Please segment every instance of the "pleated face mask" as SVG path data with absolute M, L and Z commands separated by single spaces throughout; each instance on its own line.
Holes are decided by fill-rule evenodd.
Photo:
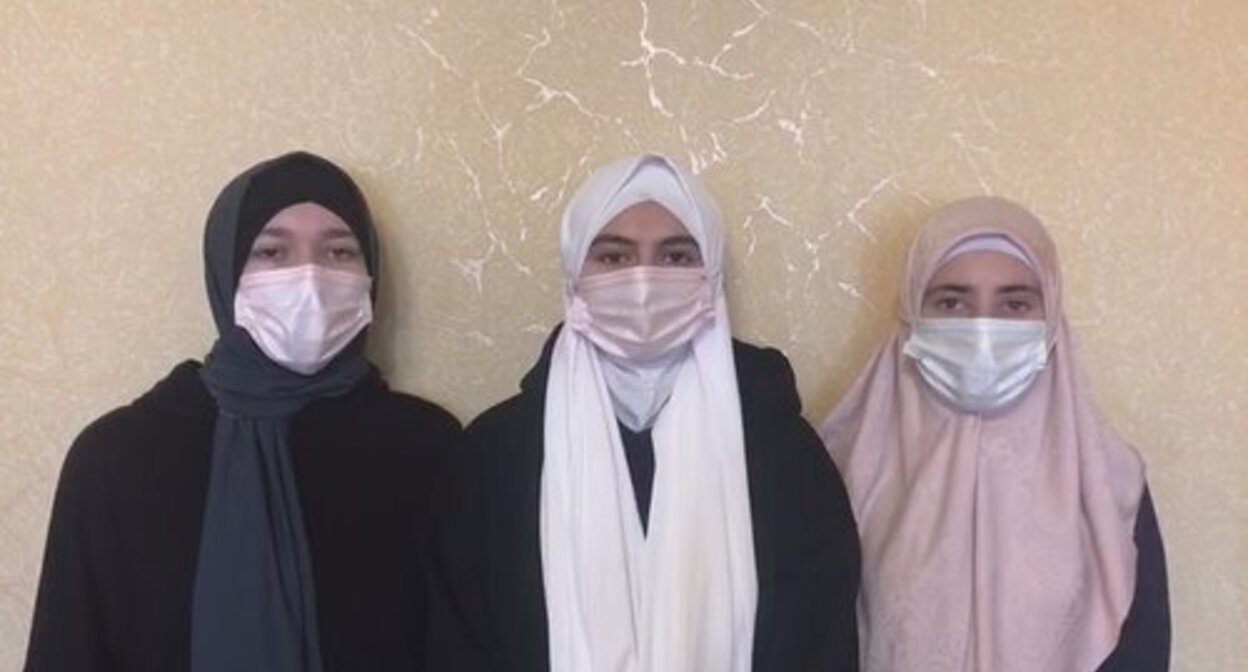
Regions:
M 704 268 L 680 268 L 640 266 L 577 279 L 568 317 L 569 326 L 581 333 L 605 353 L 636 363 L 645 363 L 659 359 L 686 344 L 707 324 L 715 319 L 711 286 Z
M 1040 320 L 1031 320 L 938 318 L 917 320 L 902 352 L 913 360 L 921 376 L 936 393 L 957 409 L 971 413 L 988 413 L 1007 407 L 1025 393 L 1047 362 L 1048 349 L 1046 323 Z
M 296 267 L 247 273 L 240 278 L 234 305 L 235 323 L 246 331 L 269 359 L 290 370 L 306 375 L 319 371 L 350 343 L 372 320 L 372 307 L 369 292 L 373 281 L 366 275 L 309 264 Z

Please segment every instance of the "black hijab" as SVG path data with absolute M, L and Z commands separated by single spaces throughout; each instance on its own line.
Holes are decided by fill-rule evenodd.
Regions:
M 288 445 L 289 419 L 313 399 L 340 396 L 354 388 L 369 370 L 363 355 L 365 331 L 323 369 L 309 376 L 291 372 L 268 359 L 233 320 L 234 295 L 253 242 L 268 221 L 281 210 L 297 203 L 314 202 L 332 211 L 345 221 L 361 244 L 368 272 L 377 286 L 378 258 L 375 236 L 366 203 L 350 177 L 329 161 L 305 152 L 294 152 L 256 165 L 230 182 L 218 197 L 208 217 L 204 245 L 207 293 L 219 335 L 201 370 L 201 377 L 218 405 L 211 470 L 194 585 L 191 627 L 191 672 L 320 672 L 321 667 L 312 567 Z

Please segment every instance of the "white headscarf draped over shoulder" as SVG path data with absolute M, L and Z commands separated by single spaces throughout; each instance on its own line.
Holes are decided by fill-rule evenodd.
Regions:
M 911 248 L 901 296 L 901 322 L 819 430 L 845 480 L 862 538 L 864 576 L 858 610 L 865 671 L 923 670 L 927 672 L 1092 672 L 1111 654 L 1133 598 L 1137 555 L 1132 535 L 1144 485 L 1143 467 L 1134 450 L 1115 434 L 1095 409 L 1062 308 L 1060 276 L 1054 245 L 1038 219 L 1015 203 L 993 197 L 974 197 L 948 205 L 927 221 Z M 985 235 L 1003 238 L 1020 251 L 1040 278 L 1051 350 L 1050 362 L 1016 406 L 994 417 L 958 412 L 936 399 L 901 348 L 920 314 L 926 286 L 953 249 Z
M 548 622 L 550 661 L 553 672 L 708 670 L 731 672 L 750 670 L 757 588 L 741 414 L 727 309 L 722 290 L 723 237 L 717 208 L 695 180 L 664 156 L 646 154 L 614 162 L 595 171 L 575 194 L 564 215 L 560 240 L 565 283 L 565 308 L 571 305 L 572 289 L 594 237 L 613 217 L 631 205 L 652 200 L 672 212 L 696 239 L 715 292 L 715 320 L 695 336 L 672 364 L 670 394 L 651 430 L 656 462 L 647 536 L 641 525 L 605 369 L 606 357 L 574 329 L 562 328 L 553 349 L 546 391 L 540 518 L 541 553 Z

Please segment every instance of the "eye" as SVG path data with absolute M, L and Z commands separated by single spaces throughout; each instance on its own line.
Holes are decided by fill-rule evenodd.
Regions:
M 976 311 L 973 301 L 961 292 L 938 290 L 928 295 L 922 305 L 922 311 L 925 316 L 946 317 L 969 317 Z
M 284 248 L 278 245 L 266 244 L 261 244 L 253 247 L 250 253 L 250 258 L 259 261 L 277 261 L 284 255 Z
M 353 246 L 345 245 L 337 245 L 329 248 L 327 254 L 330 259 L 336 262 L 348 262 L 353 261 L 360 257 L 361 253 L 358 249 Z
M 1009 299 L 1005 301 L 1005 307 L 1008 312 L 1015 313 L 1029 313 L 1033 307 L 1031 302 L 1023 299 Z
M 632 256 L 626 252 L 611 250 L 607 250 L 598 253 L 594 256 L 594 260 L 598 263 L 605 266 L 620 266 L 627 265 L 632 263 Z
M 702 262 L 700 256 L 697 250 L 685 249 L 669 250 L 661 256 L 659 261 L 661 265 L 682 267 L 689 266 L 699 266 Z

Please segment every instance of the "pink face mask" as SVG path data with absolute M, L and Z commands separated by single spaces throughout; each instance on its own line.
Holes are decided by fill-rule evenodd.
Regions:
M 639 266 L 577 279 L 574 286 L 574 296 L 567 320 L 569 327 L 583 334 L 601 350 L 611 355 L 638 363 L 652 361 L 691 341 L 701 328 L 714 319 L 711 285 L 704 268 L 675 268 Z
M 313 374 L 323 368 L 372 321 L 372 308 L 369 294 L 372 282 L 369 276 L 312 265 L 295 267 L 249 273 L 240 278 L 234 305 L 235 323 L 249 333 L 253 341 L 268 358 L 286 368 L 305 375 Z

